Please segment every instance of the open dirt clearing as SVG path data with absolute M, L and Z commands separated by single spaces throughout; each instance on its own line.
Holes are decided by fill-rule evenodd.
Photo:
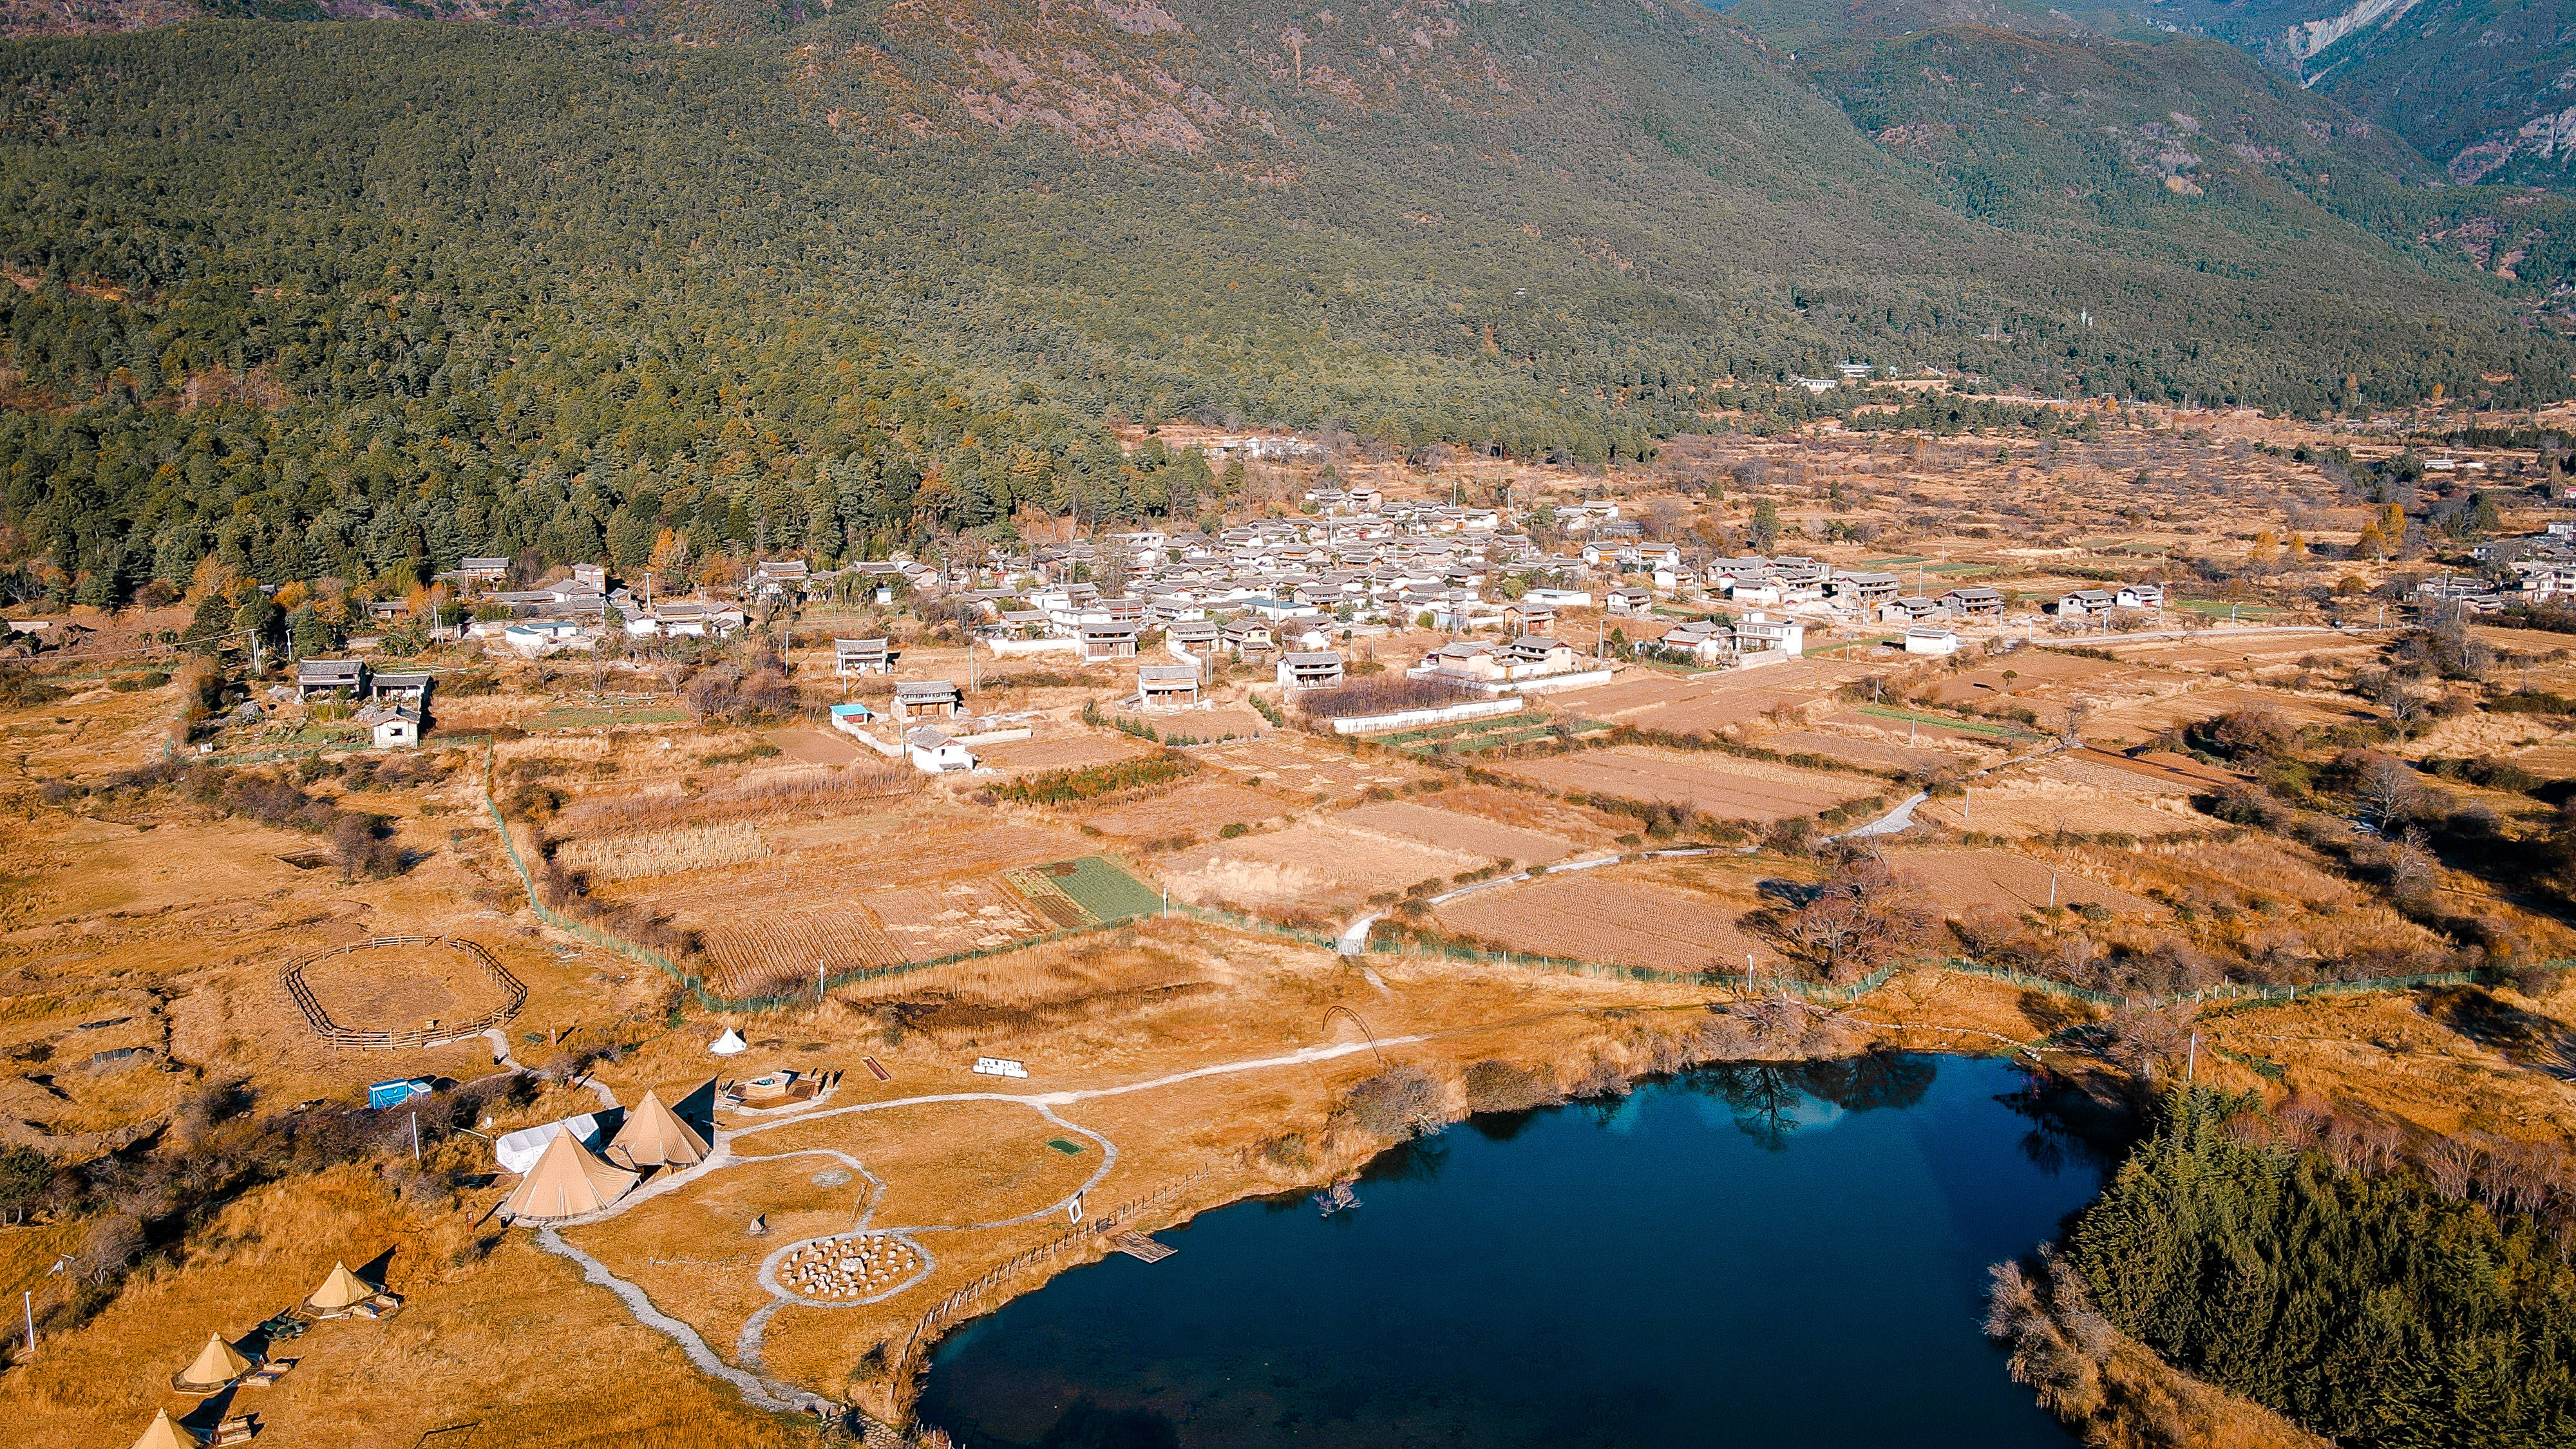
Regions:
M 1767 824 L 1786 817 L 1807 815 L 1884 790 L 1884 781 L 1739 760 L 1722 754 L 1670 751 L 1625 746 L 1536 759 L 1497 762 L 1492 769 L 1559 791 L 1601 794 L 1627 800 L 1686 806 L 1711 816 Z

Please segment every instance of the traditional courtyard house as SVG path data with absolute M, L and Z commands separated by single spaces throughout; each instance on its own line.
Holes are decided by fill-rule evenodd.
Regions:
M 835 638 L 834 643 L 834 666 L 836 676 L 881 675 L 892 672 L 893 657 L 886 638 L 858 639 Z
M 365 692 L 368 670 L 362 660 L 303 659 L 296 663 L 296 686 L 299 699 L 308 701 L 316 697 L 342 693 L 353 699 Z
M 1160 665 L 1149 664 L 1138 667 L 1138 696 L 1141 707 L 1149 710 L 1183 708 L 1198 703 L 1201 692 L 1201 670 L 1194 664 Z
M 1338 686 L 1344 678 L 1344 662 L 1340 653 L 1328 651 L 1301 652 L 1293 651 L 1283 654 L 1276 667 L 1276 682 L 1282 689 L 1309 689 Z
M 893 716 L 899 723 L 925 719 L 953 717 L 964 712 L 963 692 L 951 681 L 945 680 L 899 681 L 896 686 Z

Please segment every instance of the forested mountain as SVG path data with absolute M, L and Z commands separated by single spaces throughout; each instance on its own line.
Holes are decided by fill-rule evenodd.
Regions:
M 1844 358 L 1971 371 L 2049 391 L 2241 400 L 2307 410 L 2473 391 L 2521 401 L 2567 390 L 2570 348 L 2516 321 L 2520 289 L 2407 232 L 2425 163 L 2333 107 L 2197 41 L 2121 49 L 1954 30 L 1798 60 L 1701 11 L 1546 0 L 1506 9 L 1413 2 L 1305 12 L 1271 0 L 1108 0 L 1040 9 L 971 0 L 845 1 L 823 18 L 696 0 L 632 27 L 210 22 L 0 47 L 0 312 L 11 407 L 0 427 L 14 555 L 47 559 L 93 600 L 183 577 L 209 551 L 258 576 L 368 576 L 493 549 L 629 561 L 667 526 L 700 546 L 838 551 L 950 529 L 999 528 L 1024 505 L 1108 518 L 1189 506 L 1203 475 L 1119 452 L 1108 416 L 1341 426 L 1403 448 L 1434 438 L 1582 461 L 1640 454 L 1720 405 L 1791 417 L 1816 403 L 1773 384 Z

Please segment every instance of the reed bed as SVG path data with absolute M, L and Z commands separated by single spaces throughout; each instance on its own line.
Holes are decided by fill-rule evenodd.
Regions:
M 918 788 L 922 776 L 903 761 L 866 761 L 844 766 L 804 766 L 758 771 L 692 794 L 675 781 L 637 791 L 585 799 L 566 808 L 558 818 L 567 832 L 597 836 L 792 815 L 805 818 L 909 794 Z
M 772 850 L 751 822 L 735 822 L 655 831 L 639 831 L 570 840 L 556 849 L 555 856 L 566 868 L 580 872 L 596 882 L 665 875 L 767 859 Z

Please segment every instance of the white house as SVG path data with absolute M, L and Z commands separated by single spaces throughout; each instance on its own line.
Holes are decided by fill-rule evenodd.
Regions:
M 891 673 L 892 657 L 885 638 L 863 639 L 836 639 L 834 643 L 834 664 L 836 676 L 879 675 Z
M 2122 586 L 2114 596 L 2116 605 L 2123 608 L 2160 608 L 2164 602 L 2164 591 L 2160 585 L 2151 583 L 2137 583 Z
M 1623 587 L 1610 590 L 1606 596 L 1606 609 L 1611 614 L 1631 616 L 1643 615 L 1652 612 L 1652 595 L 1650 590 L 1636 587 Z
M 1955 631 L 1943 626 L 1931 625 L 1915 625 L 1907 629 L 1905 636 L 1905 650 L 1910 655 L 1945 656 L 1955 654 L 1959 647 L 1959 639 Z
M 1276 667 L 1276 682 L 1282 689 L 1305 689 L 1337 686 L 1343 681 L 1344 661 L 1339 653 L 1327 651 L 1308 652 L 1292 651 L 1283 654 Z
M 1522 602 L 1529 605 L 1557 608 L 1587 608 L 1593 605 L 1593 596 L 1589 591 L 1548 588 L 1532 588 L 1525 593 Z
M 2057 614 L 2061 617 L 2083 617 L 2093 613 L 2106 611 L 2114 607 L 2114 595 L 2105 590 L 2089 589 L 2073 591 L 2061 597 L 2057 606 Z
M 405 748 L 417 745 L 422 717 L 418 710 L 409 706 L 399 706 L 374 725 L 372 731 L 372 742 L 375 748 Z
M 1776 652 L 1795 657 L 1803 655 L 1804 623 L 1791 619 L 1772 620 L 1760 613 L 1753 613 L 1737 623 L 1735 631 L 1739 649 L 1745 653 Z
M 910 762 L 918 769 L 928 773 L 966 772 L 976 768 L 979 760 L 966 747 L 935 727 L 924 725 L 909 730 L 904 737 Z
M 1146 664 L 1138 668 L 1138 696 L 1141 707 L 1148 709 L 1177 708 L 1194 704 L 1200 699 L 1201 671 L 1196 664 L 1162 665 Z

